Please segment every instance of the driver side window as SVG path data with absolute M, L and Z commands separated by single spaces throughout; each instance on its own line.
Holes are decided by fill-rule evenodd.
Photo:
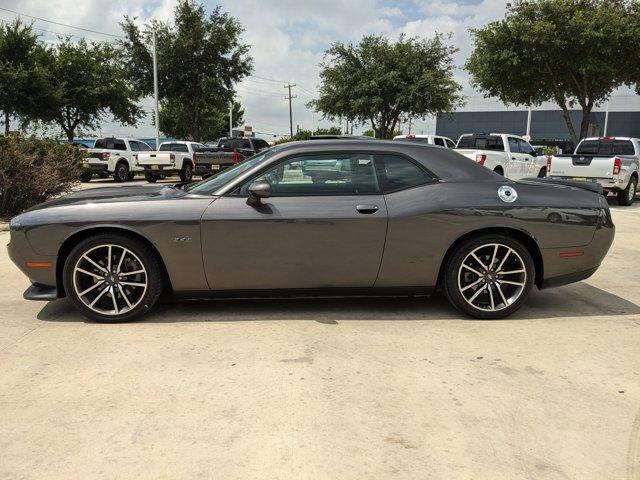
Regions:
M 271 196 L 303 196 L 377 194 L 380 190 L 376 174 L 372 154 L 331 154 L 298 156 L 290 158 L 275 166 L 259 176 L 244 184 L 239 190 L 240 195 L 247 195 L 250 184 L 254 182 L 265 181 L 270 184 Z

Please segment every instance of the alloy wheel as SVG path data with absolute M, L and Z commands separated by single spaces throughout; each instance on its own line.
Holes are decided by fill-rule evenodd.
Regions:
M 485 311 L 494 312 L 502 310 L 515 303 L 523 293 L 527 280 L 527 274 L 525 264 L 522 258 L 512 247 L 499 243 L 489 243 L 477 247 L 466 256 L 459 267 L 457 278 L 459 291 L 466 302 L 474 308 Z
M 99 314 L 111 316 L 121 315 L 134 309 L 143 299 L 147 290 L 149 278 L 145 266 L 137 255 L 130 250 L 122 246 L 114 244 L 102 244 L 89 249 L 80 256 L 73 268 L 73 287 L 76 294 L 86 307 Z

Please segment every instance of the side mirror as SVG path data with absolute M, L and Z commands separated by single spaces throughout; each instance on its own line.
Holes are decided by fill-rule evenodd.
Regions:
M 257 205 L 261 204 L 261 199 L 270 197 L 270 184 L 265 181 L 258 181 L 251 184 L 249 188 L 249 195 L 247 201 L 248 205 Z

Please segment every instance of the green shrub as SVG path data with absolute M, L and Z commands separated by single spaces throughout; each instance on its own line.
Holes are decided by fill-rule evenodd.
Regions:
M 0 136 L 0 217 L 5 217 L 17 214 L 24 210 L 51 198 L 67 192 L 78 182 L 80 171 L 79 165 L 83 156 L 82 152 L 76 147 L 69 144 L 61 145 L 50 139 L 38 139 L 34 137 L 24 137 L 16 135 Z

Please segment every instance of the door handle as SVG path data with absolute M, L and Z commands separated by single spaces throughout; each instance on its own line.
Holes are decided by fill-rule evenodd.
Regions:
M 359 213 L 366 214 L 372 214 L 378 211 L 378 206 L 376 205 L 358 205 L 357 204 L 356 209 Z
M 516 160 L 516 157 L 511 157 L 512 160 Z

